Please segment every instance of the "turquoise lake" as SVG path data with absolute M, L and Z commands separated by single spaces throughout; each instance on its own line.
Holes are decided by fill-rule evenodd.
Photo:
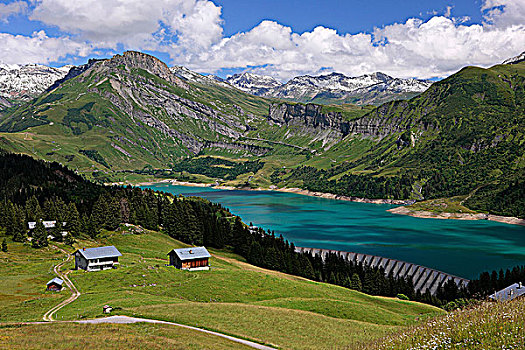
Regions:
M 525 264 L 525 227 L 486 221 L 472 221 L 425 219 L 393 214 L 385 211 L 393 206 L 342 201 L 271 191 L 220 190 L 206 187 L 202 188 L 164 184 L 146 186 L 156 190 L 188 196 L 199 196 L 224 205 L 234 214 L 241 216 L 244 222 L 275 231 L 297 246 L 322 248 L 372 254 L 406 261 L 422 265 L 467 278 L 477 277 L 481 271 L 512 267 Z

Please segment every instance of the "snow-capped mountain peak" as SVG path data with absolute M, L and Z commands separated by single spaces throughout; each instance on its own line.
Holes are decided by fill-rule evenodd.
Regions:
M 174 66 L 170 68 L 170 69 L 173 74 L 182 79 L 187 81 L 200 83 L 203 84 L 217 84 L 229 87 L 229 85 L 221 78 L 214 75 L 203 75 L 193 71 L 183 66 Z
M 63 78 L 72 66 L 64 66 L 59 68 L 55 68 L 37 64 L 28 64 L 24 65 L 10 64 L 0 64 L 0 96 L 15 99 L 27 97 L 33 97 L 41 93 L 45 90 L 57 80 Z
M 503 62 L 503 64 L 515 64 L 519 63 L 523 61 L 525 61 L 525 51 L 521 53 L 521 54 L 514 57 L 508 59 Z
M 283 84 L 272 77 L 245 72 L 244 73 L 236 74 L 227 78 L 226 81 L 233 86 L 243 91 L 256 95 L 263 95 L 269 91 L 279 87 Z
M 227 82 L 239 89 L 252 94 L 260 96 L 281 98 L 302 101 L 308 101 L 315 100 L 316 96 L 320 96 L 338 99 L 343 99 L 352 95 L 365 93 L 369 92 L 395 95 L 396 94 L 409 94 L 414 95 L 423 92 L 431 85 L 430 81 L 394 78 L 386 74 L 379 72 L 354 77 L 350 77 L 343 74 L 335 72 L 323 74 L 316 76 L 306 75 L 294 77 L 284 84 L 271 77 L 246 72 L 228 77 Z

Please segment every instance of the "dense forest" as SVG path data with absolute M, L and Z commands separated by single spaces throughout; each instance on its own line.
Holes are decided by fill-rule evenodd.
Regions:
M 289 171 L 277 170 L 271 175 L 271 181 L 275 184 L 279 184 L 284 176 L 291 181 L 302 181 L 302 187 L 309 190 L 353 197 L 398 199 L 429 199 L 444 198 L 461 195 L 470 195 L 464 204 L 470 209 L 493 213 L 492 214 L 525 218 L 525 170 L 512 169 L 515 165 L 512 160 L 519 158 L 522 150 L 511 143 L 503 143 L 483 152 L 462 154 L 462 163 L 450 162 L 439 158 L 443 152 L 428 150 L 412 157 L 406 162 L 419 164 L 417 168 L 404 169 L 393 175 L 383 176 L 372 173 L 367 175 L 343 174 L 360 163 L 345 163 L 325 170 L 307 166 L 302 166 Z M 509 169 L 496 180 L 491 179 L 491 174 L 502 172 L 498 169 Z
M 374 198 L 408 199 L 412 198 L 412 185 L 415 181 L 414 177 L 410 175 L 390 176 L 376 176 L 347 174 L 336 180 L 330 180 L 330 178 L 345 170 L 343 166 L 325 170 L 307 166 L 303 166 L 292 170 L 290 174 L 290 179 L 303 181 L 303 188 L 313 191 L 332 193 L 351 197 Z M 277 177 L 273 174 L 272 179 L 275 184 L 279 181 Z
M 0 153 L 0 230 L 15 241 L 27 242 L 30 237 L 32 247 L 38 248 L 48 244 L 48 234 L 40 220 L 55 220 L 66 223 L 65 228 L 69 233 L 65 238 L 67 244 L 72 244 L 75 238 L 85 236 L 96 237 L 102 229 L 115 230 L 123 222 L 139 225 L 152 230 L 161 230 L 170 236 L 186 243 L 232 250 L 245 258 L 251 264 L 315 280 L 339 285 L 374 295 L 393 296 L 403 295 L 411 299 L 442 306 L 458 298 L 482 298 L 505 285 L 525 279 L 525 266 L 504 272 L 484 273 L 466 289 L 459 290 L 454 283 L 447 283 L 435 295 L 415 293 L 411 280 L 385 275 L 382 269 L 350 262 L 334 254 L 323 258 L 306 253 L 296 253 L 293 245 L 274 233 L 248 226 L 222 206 L 197 197 L 185 197 L 131 187 L 104 186 L 90 182 L 59 164 L 38 161 L 24 155 Z M 36 221 L 36 227 L 28 234 L 27 221 Z M 61 235 L 52 231 L 52 235 L 61 240 Z

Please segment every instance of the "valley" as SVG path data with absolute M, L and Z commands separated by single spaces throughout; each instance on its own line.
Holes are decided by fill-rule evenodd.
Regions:
M 55 88 L 26 104 L 4 110 L 0 119 L 0 146 L 9 151 L 20 152 L 64 164 L 89 178 L 102 182 L 140 182 L 167 178 L 241 188 L 296 188 L 339 196 L 394 200 L 431 200 L 467 195 L 464 207 L 476 212 L 523 218 L 523 118 L 524 63 L 500 65 L 487 69 L 468 67 L 446 79 L 433 84 L 423 93 L 406 101 L 393 101 L 377 106 L 304 104 L 250 95 L 222 81 L 179 68 L 171 69 L 154 57 L 136 52 L 127 52 L 107 60 L 94 61 L 81 67 Z
M 525 29 L 525 0 L 437 1 L 370 1 L 108 0 L 4 0 L 0 1 L 0 325 L 0 350 L 132 349 L 383 350 L 525 350 Z

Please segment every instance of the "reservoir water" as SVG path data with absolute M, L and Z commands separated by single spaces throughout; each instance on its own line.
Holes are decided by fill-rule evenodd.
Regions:
M 275 231 L 297 246 L 321 248 L 372 254 L 411 262 L 467 278 L 477 277 L 482 271 L 525 265 L 525 227 L 486 221 L 473 221 L 426 219 L 394 214 L 385 211 L 394 206 L 350 202 L 272 191 L 221 190 L 205 187 L 192 187 L 163 184 L 156 184 L 146 187 L 171 193 L 189 196 L 199 196 L 224 205 L 234 214 L 241 216 L 244 222 Z

